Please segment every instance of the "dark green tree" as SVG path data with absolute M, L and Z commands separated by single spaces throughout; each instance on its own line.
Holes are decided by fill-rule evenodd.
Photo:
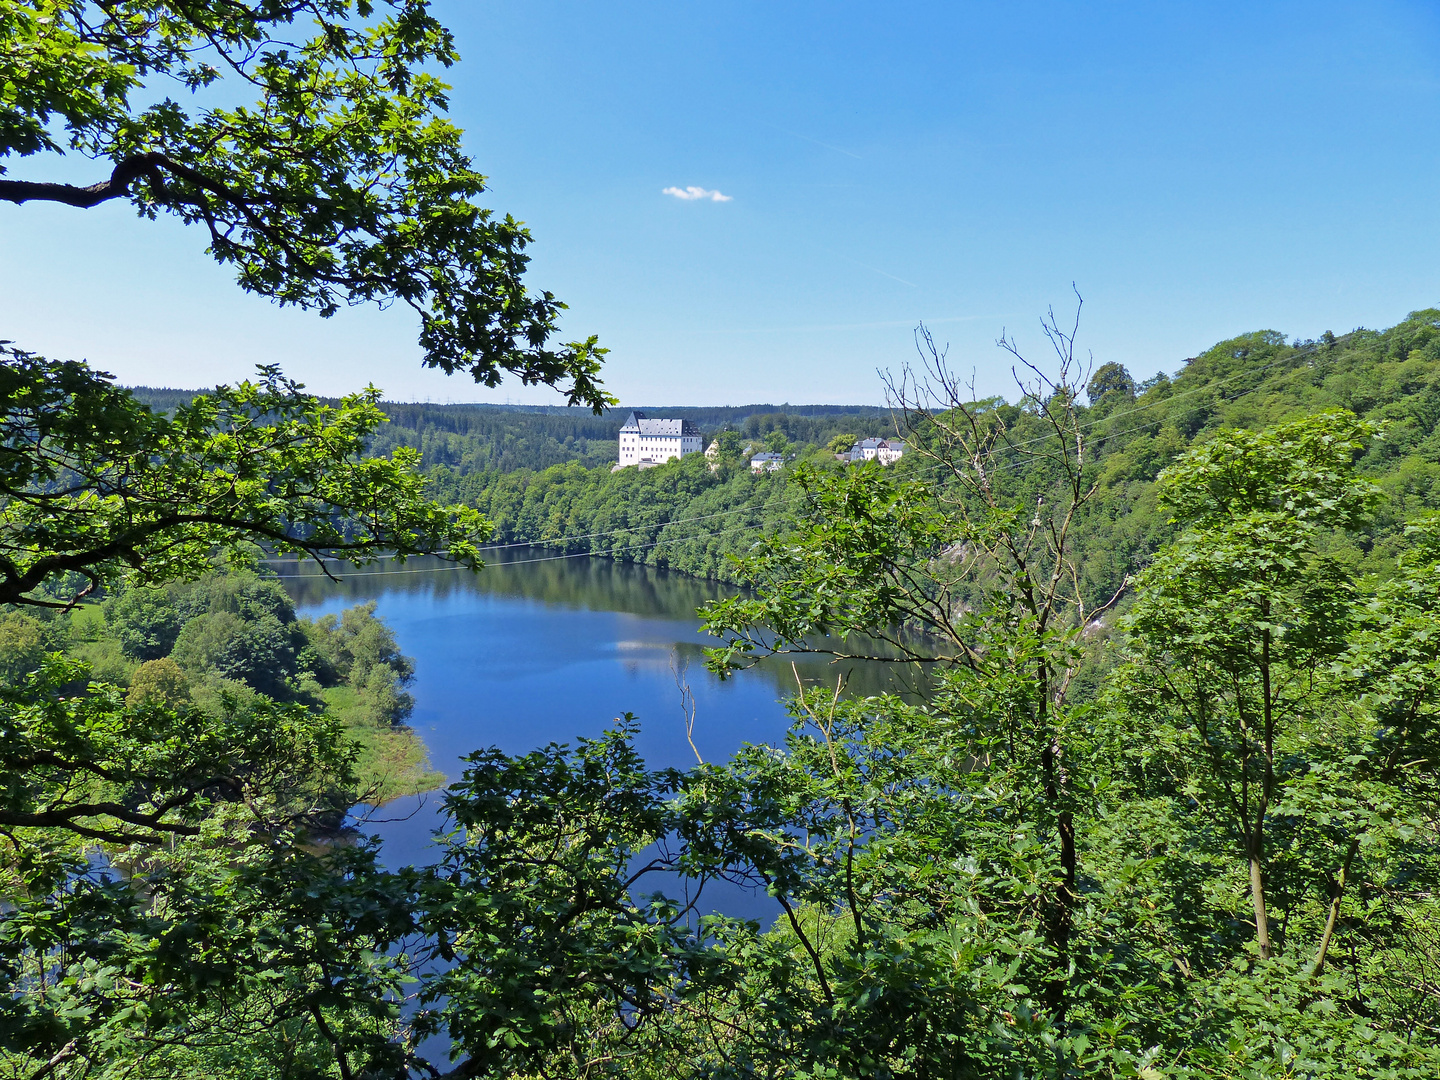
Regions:
M 384 420 L 373 388 L 333 406 L 321 403 L 268 367 L 257 381 L 199 396 L 169 417 L 152 413 L 106 377 L 79 363 L 54 361 L 0 347 L 0 604 L 67 607 L 97 586 L 125 577 L 138 585 L 202 575 L 217 549 L 245 553 L 254 542 L 311 556 L 361 558 L 391 547 L 399 554 L 436 553 L 477 564 L 476 540 L 487 531 L 483 519 L 469 507 L 439 507 L 426 498 L 416 452 L 400 449 L 392 458 L 365 457 L 366 439 Z M 44 586 L 75 581 L 80 587 L 58 599 Z
M 150 661 L 169 655 L 182 628 L 183 618 L 169 594 L 162 589 L 127 589 L 111 597 L 105 602 L 105 616 L 107 624 L 118 640 L 125 655 L 143 661 Z
M 1136 384 L 1126 368 L 1116 362 L 1110 362 L 1103 365 L 1095 371 L 1086 386 L 1086 394 L 1091 406 L 1098 406 L 1109 412 L 1120 402 L 1134 402 L 1136 395 Z
M 727 462 L 733 464 L 739 463 L 743 460 L 745 440 L 739 431 L 732 428 L 726 428 L 720 432 L 716 438 L 719 445 L 717 452 L 722 462 Z

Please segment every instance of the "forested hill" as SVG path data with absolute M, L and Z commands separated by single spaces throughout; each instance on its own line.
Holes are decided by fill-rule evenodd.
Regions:
M 1386 423 L 1384 437 L 1373 444 L 1362 465 L 1390 494 L 1374 535 L 1363 539 L 1352 556 L 1370 566 L 1385 562 L 1396 541 L 1397 524 L 1440 503 L 1440 309 L 1425 309 L 1383 332 L 1364 329 L 1302 341 L 1268 329 L 1229 339 L 1186 361 L 1173 379 L 1162 375 L 1138 382 L 1119 365 L 1103 364 L 1090 379 L 1082 412 L 1099 492 L 1086 509 L 1077 550 L 1096 596 L 1115 587 L 1170 536 L 1165 516 L 1155 506 L 1152 483 L 1160 470 L 1187 447 L 1225 428 L 1259 429 L 1296 415 L 1337 407 Z M 391 420 L 374 443 L 378 453 L 404 444 L 420 448 L 439 497 L 467 501 L 496 522 L 496 544 L 547 543 L 571 553 L 592 551 L 705 576 L 728 576 L 728 555 L 744 552 L 761 534 L 789 527 L 795 497 L 784 473 L 754 478 L 735 455 L 713 474 L 699 456 L 646 471 L 609 472 L 624 408 L 599 417 L 580 409 L 386 403 Z M 728 428 L 740 433 L 739 449 L 752 442 L 785 447 L 792 459 L 834 465 L 826 444 L 853 435 L 893 433 L 889 411 L 872 407 L 759 405 L 729 408 L 670 408 L 651 411 L 691 419 L 708 437 Z M 1030 412 L 997 399 L 985 405 L 1004 418 L 1019 443 L 1039 435 L 1039 422 Z M 139 388 L 135 395 L 157 408 L 172 408 L 190 392 Z M 911 454 L 894 468 L 903 476 L 925 466 Z
M 1340 337 L 1327 333 L 1317 340 L 1289 341 L 1279 331 L 1257 331 L 1223 341 L 1186 362 L 1174 379 L 1160 378 L 1132 389 L 1126 373 L 1112 364 L 1101 368 L 1091 380 L 1085 414 L 1098 489 L 1082 518 L 1075 551 L 1095 597 L 1111 593 L 1175 533 L 1167 515 L 1157 507 L 1154 479 L 1184 450 L 1228 429 L 1262 430 L 1297 417 L 1339 407 L 1383 424 L 1382 436 L 1372 441 L 1359 464 L 1361 472 L 1377 481 L 1387 497 L 1367 535 L 1335 539 L 1356 573 L 1388 569 L 1402 543 L 1403 523 L 1440 506 L 1440 345 L 1440 309 L 1424 309 L 1385 331 L 1358 329 Z
M 507 473 L 523 469 L 538 470 L 573 461 L 587 467 L 613 464 L 617 458 L 617 432 L 631 408 L 618 406 L 599 417 L 586 408 L 477 404 L 381 403 L 391 422 L 376 435 L 372 449 L 382 455 L 401 445 L 419 449 L 427 465 L 445 465 L 463 474 L 480 471 Z M 889 429 L 889 411 L 873 406 L 760 404 L 724 407 L 636 407 L 652 415 L 688 419 L 708 438 L 725 428 L 739 431 L 745 438 L 759 440 L 776 429 L 797 443 L 824 443 L 841 433 L 861 431 L 884 435 Z M 200 391 L 134 386 L 134 396 L 156 410 L 171 410 Z
M 631 408 L 617 407 L 600 416 L 580 408 L 382 403 L 391 421 L 378 435 L 374 449 L 381 454 L 401 445 L 419 448 L 427 466 L 444 465 L 462 474 L 483 471 L 504 473 L 541 469 L 573 462 L 586 467 L 607 466 L 616 462 L 618 430 Z M 869 406 L 761 405 L 707 408 L 636 406 L 651 415 L 691 420 L 707 440 L 728 427 L 756 440 L 777 429 L 796 442 L 827 441 L 841 431 L 888 427 L 889 411 Z
M 1385 423 L 1384 438 L 1374 441 L 1361 465 L 1390 495 L 1376 528 L 1350 552 L 1358 566 L 1381 566 L 1394 550 L 1400 523 L 1440 504 L 1440 309 L 1427 309 L 1384 331 L 1361 330 L 1296 342 L 1273 330 L 1257 331 L 1223 341 L 1186 362 L 1174 379 L 1162 375 L 1138 383 L 1120 366 L 1106 363 L 1093 373 L 1081 413 L 1099 490 L 1085 510 L 1076 548 L 1094 596 L 1111 593 L 1171 535 L 1166 517 L 1156 506 L 1153 483 L 1158 472 L 1189 446 L 1227 428 L 1261 429 L 1293 416 L 1339 407 Z M 712 474 L 701 459 L 692 458 L 643 472 L 587 467 L 580 461 L 541 470 L 479 471 L 436 463 L 430 468 L 440 496 L 470 502 L 496 522 L 498 543 L 545 542 L 569 552 L 592 551 L 708 576 L 727 576 L 729 555 L 746 551 L 759 535 L 788 527 L 797 498 L 785 481 L 791 468 L 773 476 L 753 477 L 737 460 Z M 984 405 L 1006 420 L 1015 443 L 1041 436 L 1042 426 L 1033 413 L 997 399 Z M 795 440 L 790 453 L 830 468 L 834 460 L 818 441 Z M 1024 498 L 1044 490 L 1045 478 L 1023 473 L 1031 467 L 1018 457 L 1013 463 Z M 893 468 L 901 476 L 928 466 L 912 453 Z

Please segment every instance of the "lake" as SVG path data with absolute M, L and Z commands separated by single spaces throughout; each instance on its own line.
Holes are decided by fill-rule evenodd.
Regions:
M 796 688 L 789 661 L 771 660 L 722 681 L 704 670 L 702 648 L 718 642 L 698 630 L 697 606 L 734 588 L 654 568 L 589 557 L 563 558 L 542 550 L 520 549 L 496 557 L 477 575 L 434 559 L 412 559 L 402 566 L 386 563 L 348 570 L 340 583 L 330 581 L 311 564 L 287 562 L 276 567 L 302 615 L 323 615 L 372 599 L 416 668 L 412 725 L 428 745 L 432 765 L 452 780 L 459 779 L 464 754 L 493 745 L 513 755 L 547 744 L 599 734 L 624 712 L 635 713 L 641 726 L 637 747 L 652 767 L 686 767 L 697 760 L 687 740 L 677 669 L 695 696 L 694 745 L 707 761 L 723 761 L 745 742 L 779 742 L 790 724 L 781 700 Z M 369 816 L 363 827 L 384 839 L 384 860 L 391 865 L 430 862 L 431 833 L 441 824 L 436 794 L 393 801 Z M 851 693 L 905 690 L 906 669 L 886 664 L 836 665 L 808 656 L 799 663 L 801 678 L 832 683 L 844 671 Z

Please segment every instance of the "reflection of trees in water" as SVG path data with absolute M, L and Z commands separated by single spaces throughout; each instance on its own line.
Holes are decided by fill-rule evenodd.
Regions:
M 361 567 L 331 566 L 341 581 L 331 581 L 312 563 L 281 559 L 272 564 L 297 606 L 313 605 L 339 597 L 352 604 L 397 592 L 428 595 L 438 599 L 464 594 L 531 600 L 571 608 L 618 612 L 674 620 L 698 627 L 697 610 L 704 602 L 734 593 L 734 587 L 649 566 L 590 557 L 534 561 L 549 554 L 545 549 L 520 549 L 514 552 L 488 552 L 486 569 L 475 575 L 434 557 L 412 558 L 402 565 L 386 561 Z M 862 696 L 890 692 L 914 695 L 926 687 L 926 675 L 913 665 L 849 661 L 831 663 L 825 656 L 801 656 L 763 660 L 753 673 L 774 682 L 778 696 L 787 696 L 796 689 L 792 659 L 805 683 L 832 685 L 843 676 L 848 694 Z M 673 643 L 681 662 L 688 662 L 692 680 L 703 673 L 703 643 L 691 641 Z M 855 648 L 882 656 L 895 651 L 875 641 Z
M 832 661 L 826 656 L 801 654 L 766 658 L 749 671 L 750 677 L 764 677 L 775 685 L 777 697 L 786 697 L 797 691 L 796 670 L 807 687 L 818 684 L 833 688 L 837 680 L 843 678 L 846 696 L 870 696 L 886 693 L 901 694 L 912 699 L 924 695 L 929 686 L 928 676 L 915 664 L 889 664 L 872 661 Z M 674 648 L 682 663 L 688 661 L 691 682 L 701 677 L 713 680 L 718 678 L 704 670 L 703 644 L 684 641 L 675 643 Z M 882 643 L 868 642 L 863 647 L 878 650 L 884 647 Z
M 546 549 L 523 549 L 514 553 L 488 552 L 485 570 L 474 575 L 434 557 L 412 558 L 402 565 L 386 562 L 360 567 L 331 567 L 343 581 L 330 582 L 314 564 L 287 560 L 273 563 L 297 605 L 309 605 L 339 596 L 353 600 L 371 599 L 387 593 L 429 594 L 441 599 L 458 593 L 520 598 L 579 608 L 628 612 L 645 616 L 693 619 L 698 606 L 727 592 L 721 583 L 674 574 L 654 568 L 590 557 L 546 559 Z

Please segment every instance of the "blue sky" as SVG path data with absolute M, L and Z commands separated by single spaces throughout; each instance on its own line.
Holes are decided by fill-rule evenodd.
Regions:
M 1010 389 L 1009 365 L 993 341 L 1007 327 L 1029 351 L 1044 355 L 1037 320 L 1049 304 L 1067 311 L 1072 280 L 1086 297 L 1081 347 L 1144 378 L 1238 332 L 1269 327 L 1297 336 L 1391 324 L 1440 297 L 1440 6 L 1418 3 L 1322 4 L 620 3 L 466 0 L 436 4 L 462 48 L 451 104 L 496 207 L 526 221 L 536 237 L 530 282 L 567 300 L 566 332 L 598 335 L 612 349 L 606 383 L 626 404 L 879 401 L 877 371 L 913 358 L 912 326 L 924 319 L 986 394 Z M 0 206 L 0 335 L 51 355 L 83 357 L 131 382 L 194 386 L 243 377 L 259 362 L 277 362 L 316 391 L 337 394 L 372 381 L 394 399 L 553 402 L 554 394 L 509 383 L 494 391 L 419 368 L 413 319 L 402 309 L 349 311 L 327 321 L 243 295 L 203 252 L 203 236 L 111 205 L 94 210 Z M 675 199 L 664 188 L 722 191 L 729 201 Z

